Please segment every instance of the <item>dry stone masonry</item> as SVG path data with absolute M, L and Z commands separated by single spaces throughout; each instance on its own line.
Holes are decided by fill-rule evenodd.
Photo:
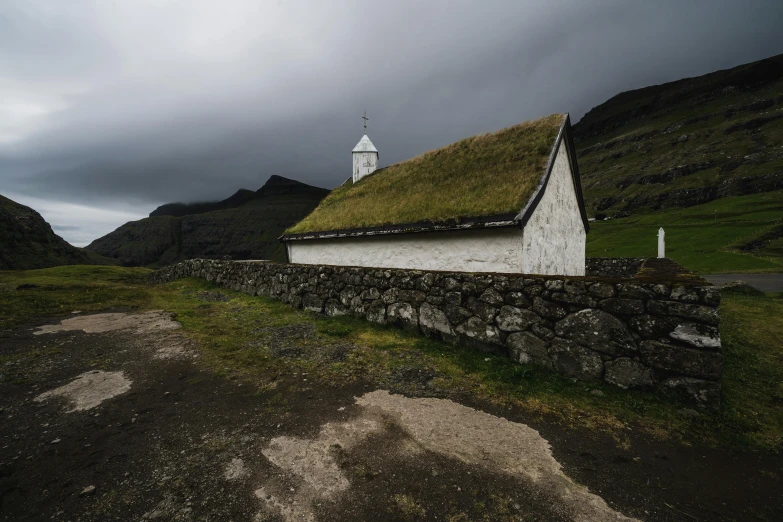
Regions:
M 654 389 L 701 407 L 717 408 L 720 400 L 720 380 L 723 360 L 718 325 L 719 289 L 694 276 L 678 277 L 682 268 L 667 260 L 601 261 L 602 273 L 622 274 L 626 277 L 558 277 L 359 268 L 196 259 L 166 267 L 151 274 L 151 281 L 161 283 L 184 277 L 199 277 L 239 291 L 278 299 L 292 306 L 332 316 L 350 314 L 381 324 L 395 325 L 435 338 L 479 349 L 504 353 L 517 362 L 544 366 L 567 376 L 584 381 L 603 381 L 625 389 Z M 627 277 L 635 270 L 646 277 Z M 666 275 L 655 278 L 656 271 Z

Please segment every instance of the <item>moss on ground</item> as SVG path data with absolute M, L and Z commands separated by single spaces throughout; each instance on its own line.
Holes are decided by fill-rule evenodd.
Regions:
M 627 429 L 642 430 L 654 436 L 747 449 L 779 451 L 783 445 L 783 337 L 783 296 L 777 293 L 758 296 L 726 293 L 721 309 L 725 359 L 723 406 L 719 412 L 692 418 L 679 414 L 680 404 L 652 393 L 626 392 L 607 385 L 576 382 L 542 368 L 513 363 L 506 358 L 423 338 L 391 327 L 378 326 L 352 317 L 326 317 L 293 309 L 284 304 L 223 289 L 200 279 L 185 279 L 154 287 L 143 283 L 147 270 L 115 267 L 64 267 L 24 272 L 0 272 L 0 330 L 28 323 L 36 318 L 69 315 L 73 310 L 94 311 L 110 308 L 164 309 L 175 312 L 186 334 L 196 342 L 202 355 L 198 360 L 226 377 L 246 380 L 263 390 L 299 388 L 368 384 L 411 395 L 441 396 L 523 412 L 531 416 L 555 420 L 565 425 L 609 433 L 622 445 L 627 444 Z M 35 288 L 16 290 L 20 284 L 35 284 Z M 284 404 L 287 398 L 282 394 L 277 400 Z M 217 292 L 226 298 L 215 299 Z
M 542 176 L 564 116 L 556 114 L 531 122 L 526 122 L 494 133 L 471 137 L 403 162 L 379 170 L 355 184 L 350 183 L 334 189 L 310 215 L 285 232 L 289 234 L 388 225 L 395 225 L 514 213 L 520 212 Z

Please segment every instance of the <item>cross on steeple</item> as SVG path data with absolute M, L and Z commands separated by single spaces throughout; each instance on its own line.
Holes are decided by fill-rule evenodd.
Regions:
M 366 117 L 366 110 L 362 118 L 366 121 L 364 121 L 364 131 L 366 135 L 367 124 L 367 121 L 370 119 Z

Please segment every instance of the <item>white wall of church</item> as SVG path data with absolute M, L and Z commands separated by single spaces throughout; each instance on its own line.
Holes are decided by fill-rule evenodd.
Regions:
M 559 147 L 550 177 L 543 196 L 524 229 L 523 240 L 522 272 L 532 274 L 562 275 L 581 276 L 585 274 L 585 253 L 586 235 L 572 178 L 571 168 L 568 159 L 564 140 Z
M 377 169 L 378 161 L 378 152 L 353 152 L 353 182 L 355 183 L 365 176 L 372 173 Z
M 290 263 L 333 265 L 452 271 L 517 273 L 522 272 L 522 231 L 515 227 L 505 228 L 434 232 L 332 239 L 301 240 L 288 242 Z

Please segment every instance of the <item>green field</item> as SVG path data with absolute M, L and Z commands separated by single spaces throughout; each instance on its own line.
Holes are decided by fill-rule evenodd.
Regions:
M 783 272 L 783 190 L 752 195 L 730 197 L 683 209 L 642 213 L 626 218 L 592 222 L 587 239 L 587 256 L 592 257 L 653 257 L 657 255 L 657 235 L 659 226 L 666 231 L 666 256 L 699 273 L 768 272 Z M 762 244 L 745 252 L 739 250 L 755 240 L 762 240 Z
M 678 414 L 683 405 L 653 393 L 621 390 L 605 384 L 577 382 L 543 368 L 517 364 L 507 358 L 427 339 L 392 327 L 384 327 L 350 317 L 327 317 L 297 310 L 279 302 L 226 290 L 200 279 L 183 279 L 163 285 L 146 285 L 147 269 L 87 266 L 66 266 L 41 270 L 0 272 L 0 330 L 29 326 L 43 319 L 70 315 L 75 309 L 84 312 L 109 309 L 166 310 L 176 313 L 186 335 L 194 340 L 200 351 L 199 361 L 223 376 L 245 380 L 261 389 L 269 389 L 281 375 L 308 372 L 309 378 L 331 386 L 347 386 L 363 382 L 378 387 L 397 386 L 398 392 L 409 393 L 397 376 L 422 373 L 436 375 L 433 386 L 440 394 L 505 407 L 511 406 L 568 425 L 608 433 L 622 445 L 627 443 L 627 429 L 640 430 L 655 437 L 700 441 L 737 448 L 779 451 L 783 448 L 783 344 L 783 294 L 726 293 L 720 308 L 725 359 L 721 410 L 693 418 Z M 307 355 L 316 346 L 356 346 L 350 356 L 341 361 L 305 356 L 291 359 L 271 350 L 261 333 L 265 328 L 312 323 L 316 336 L 302 341 L 297 348 Z M 224 293 L 230 300 L 207 303 L 198 296 L 204 291 Z M 0 366 L 21 355 L 0 351 Z

